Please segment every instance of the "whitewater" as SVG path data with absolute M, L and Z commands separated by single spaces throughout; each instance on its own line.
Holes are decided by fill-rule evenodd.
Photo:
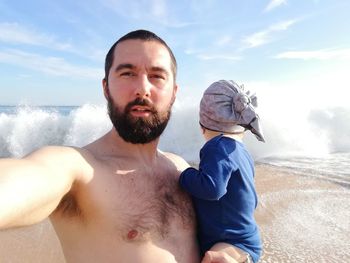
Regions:
M 342 182 L 350 182 L 350 109 L 336 108 L 313 109 L 307 114 L 283 117 L 277 116 L 278 112 L 266 111 L 262 122 L 266 139 L 266 144 L 259 142 L 250 133 L 243 139 L 256 162 L 268 163 L 280 167 L 293 168 L 295 172 L 301 172 L 316 176 L 323 176 Z M 86 104 L 81 106 L 30 106 L 26 105 L 12 106 L 0 106 L 0 157 L 22 157 L 34 150 L 46 145 L 84 146 L 100 137 L 111 129 L 111 123 L 107 114 L 106 105 L 101 105 Z M 160 149 L 178 154 L 191 163 L 197 163 L 199 159 L 198 152 L 204 141 L 201 135 L 198 123 L 198 105 L 194 103 L 185 103 L 180 101 L 174 105 L 170 122 L 160 140 Z

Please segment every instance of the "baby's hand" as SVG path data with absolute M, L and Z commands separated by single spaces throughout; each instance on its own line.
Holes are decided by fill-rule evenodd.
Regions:
M 207 251 L 205 254 L 204 258 L 202 259 L 201 263 L 238 263 L 238 261 L 237 261 L 230 256 L 225 252 L 219 251 Z

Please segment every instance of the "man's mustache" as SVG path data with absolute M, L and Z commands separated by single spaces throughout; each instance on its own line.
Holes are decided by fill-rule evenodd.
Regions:
M 156 113 L 157 111 L 154 106 L 154 104 L 147 100 L 145 99 L 137 98 L 133 101 L 128 103 L 125 108 L 125 112 L 130 112 L 132 107 L 135 106 L 144 106 L 148 107 L 148 110 L 152 113 Z

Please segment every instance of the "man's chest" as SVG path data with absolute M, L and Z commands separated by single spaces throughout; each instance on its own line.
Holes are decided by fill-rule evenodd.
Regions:
M 96 175 L 90 184 L 89 189 L 85 194 L 90 195 L 84 200 L 85 206 L 88 206 L 90 216 L 98 218 L 117 233 L 119 237 L 126 241 L 144 241 L 148 239 L 164 238 L 173 233 L 178 227 L 183 228 L 194 228 L 194 216 L 191 202 L 188 195 L 181 190 L 177 181 L 177 176 L 173 170 L 160 167 L 159 169 L 105 169 L 100 175 Z M 90 200 L 88 205 L 85 200 Z

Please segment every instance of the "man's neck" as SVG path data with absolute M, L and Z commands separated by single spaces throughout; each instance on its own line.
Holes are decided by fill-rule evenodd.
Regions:
M 143 144 L 134 144 L 126 141 L 120 137 L 117 131 L 113 128 L 106 136 L 106 142 L 110 145 L 113 152 L 118 155 L 127 156 L 131 158 L 136 158 L 141 160 L 143 159 L 148 162 L 152 162 L 157 157 L 158 153 L 158 148 L 159 138 L 158 138 L 151 142 Z

